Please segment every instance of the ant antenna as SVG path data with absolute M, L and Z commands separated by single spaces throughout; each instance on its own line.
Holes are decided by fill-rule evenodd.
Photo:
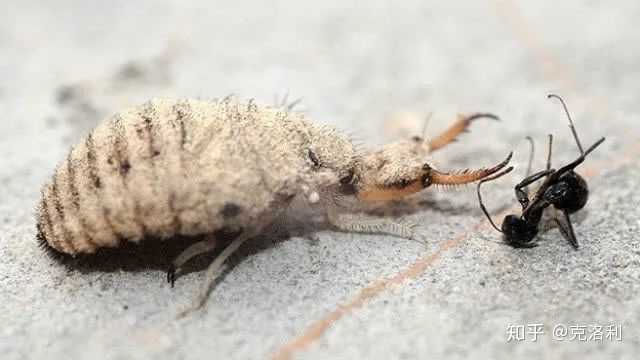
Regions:
M 513 166 L 511 166 L 501 172 L 490 177 L 486 177 L 479 182 L 477 186 L 477 193 L 479 201 L 480 206 L 483 212 L 491 224 L 498 232 L 503 233 L 503 231 L 497 227 L 487 210 L 483 202 L 480 189 L 482 183 L 494 180 L 503 176 L 507 174 L 513 170 Z
M 558 99 L 561 103 L 563 107 L 569 121 L 570 125 L 569 125 L 575 139 L 578 147 L 582 156 L 585 154 L 582 146 L 580 142 L 576 131 L 571 117 L 566 105 L 563 99 L 559 96 L 555 94 L 550 94 L 546 96 L 548 97 L 546 98 L 554 98 Z
M 553 136 L 552 134 L 548 134 L 548 149 L 547 160 L 546 169 L 547 171 L 551 169 L 552 148 L 553 142 Z
M 526 136 L 525 139 L 529 141 L 530 147 L 530 151 L 526 174 L 525 178 L 527 178 L 530 176 L 532 168 L 532 163 L 534 158 L 535 150 L 535 145 L 533 140 L 531 136 Z M 529 193 L 528 187 L 524 187 L 524 190 L 528 195 Z

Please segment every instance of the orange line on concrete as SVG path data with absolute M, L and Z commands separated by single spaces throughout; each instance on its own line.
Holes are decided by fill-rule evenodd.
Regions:
M 306 347 L 316 339 L 320 337 L 333 323 L 354 310 L 363 306 L 366 301 L 373 298 L 391 286 L 399 284 L 407 280 L 416 278 L 420 275 L 446 251 L 461 242 L 469 233 L 465 233 L 451 240 L 446 241 L 436 252 L 426 257 L 420 259 L 405 270 L 390 278 L 379 280 L 374 282 L 360 291 L 356 297 L 348 303 L 343 305 L 339 305 L 337 309 L 331 312 L 324 318 L 316 322 L 306 329 L 303 334 L 299 337 L 281 347 L 273 357 L 274 360 L 280 360 L 289 359 L 292 353 Z M 479 228 L 483 224 L 478 224 L 473 229 Z

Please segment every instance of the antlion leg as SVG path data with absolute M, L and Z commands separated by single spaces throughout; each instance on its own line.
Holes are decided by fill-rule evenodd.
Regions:
M 231 242 L 214 260 L 207 269 L 205 274 L 205 278 L 202 291 L 194 303 L 180 312 L 177 316 L 180 318 L 202 308 L 206 302 L 210 294 L 213 289 L 217 279 L 220 275 L 225 262 L 241 245 L 252 236 L 247 232 L 240 235 Z
M 184 265 L 193 258 L 201 254 L 213 251 L 217 245 L 217 239 L 213 235 L 209 235 L 206 239 L 193 244 L 180 253 L 172 262 L 170 267 L 167 272 L 167 280 L 171 285 L 172 288 L 175 283 L 176 275 Z
M 344 213 L 340 213 L 333 209 L 329 209 L 328 214 L 328 219 L 331 225 L 342 231 L 351 232 L 377 234 L 386 234 L 419 242 L 424 245 L 424 242 L 415 230 L 416 225 L 408 222 L 401 222 L 393 219 L 381 218 L 363 214 Z

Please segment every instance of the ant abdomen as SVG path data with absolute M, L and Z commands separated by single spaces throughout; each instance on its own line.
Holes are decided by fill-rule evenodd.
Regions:
M 573 213 L 583 208 L 587 204 L 589 194 L 587 182 L 580 175 L 573 171 L 570 171 L 561 176 L 557 184 L 550 187 L 545 191 L 544 198 L 558 209 Z
M 505 217 L 502 223 L 501 229 L 504 235 L 505 241 L 509 244 L 515 247 L 532 247 L 536 245 L 533 241 L 538 232 L 537 226 L 531 223 L 526 221 L 515 215 L 512 214 Z

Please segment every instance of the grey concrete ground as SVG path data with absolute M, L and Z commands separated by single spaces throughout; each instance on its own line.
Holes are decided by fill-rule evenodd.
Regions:
M 0 22 L 0 358 L 5 359 L 261 359 L 514 358 L 635 358 L 640 350 L 640 292 L 639 132 L 640 34 L 637 30 L 638 2 L 532 1 L 516 5 L 500 1 L 306 2 L 180 1 L 24 1 L 3 4 Z M 516 173 L 485 188 L 492 210 L 514 202 L 511 187 L 523 173 L 527 155 L 526 134 L 535 137 L 542 150 L 546 132 L 557 134 L 554 161 L 557 165 L 577 155 L 559 105 L 544 98 L 549 91 L 561 93 L 567 100 L 585 144 L 605 134 L 607 141 L 582 168 L 593 190 L 588 207 L 577 219 L 576 230 L 583 247 L 574 252 L 554 228 L 541 235 L 539 248 L 521 251 L 503 246 L 480 215 L 472 189 L 457 192 L 429 191 L 422 196 L 423 209 L 406 216 L 419 223 L 429 245 L 389 237 L 338 233 L 321 227 L 312 237 L 266 235 L 242 249 L 209 300 L 206 311 L 175 321 L 175 314 L 195 297 L 201 287 L 203 259 L 171 289 L 165 283 L 166 248 L 130 249 L 84 261 L 55 262 L 36 247 L 33 211 L 41 186 L 70 147 L 105 114 L 152 97 L 211 98 L 234 93 L 267 101 L 287 92 L 304 97 L 303 108 L 313 118 L 353 134 L 364 144 L 371 147 L 397 136 L 389 122 L 396 110 L 434 114 L 429 129 L 443 129 L 457 112 L 492 111 L 503 117 L 503 123 L 479 122 L 458 142 L 432 159 L 446 169 L 491 164 L 514 148 Z M 544 324 L 539 340 L 507 341 L 509 325 Z M 603 325 L 603 340 L 567 340 L 585 327 L 586 336 L 594 336 Z M 621 326 L 621 340 L 606 339 L 608 325 Z M 567 338 L 552 334 L 555 325 L 567 325 Z M 541 150 L 535 165 L 544 166 Z

